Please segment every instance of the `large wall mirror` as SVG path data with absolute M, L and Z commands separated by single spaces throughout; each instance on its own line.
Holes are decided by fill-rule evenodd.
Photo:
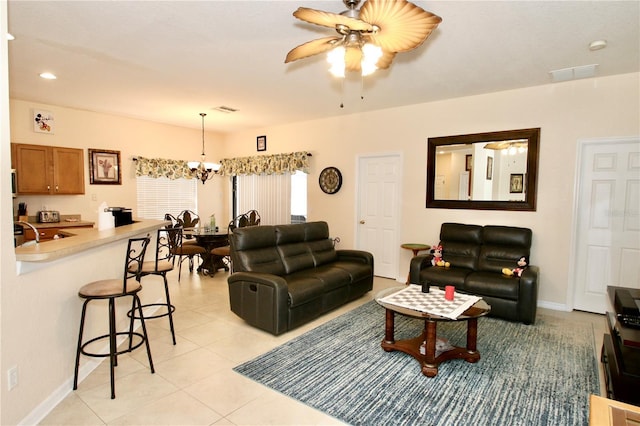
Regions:
M 536 199 L 540 128 L 428 138 L 426 208 L 436 208 L 536 211 Z

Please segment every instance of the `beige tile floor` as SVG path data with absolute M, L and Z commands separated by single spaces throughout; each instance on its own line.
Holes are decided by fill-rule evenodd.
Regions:
M 379 290 L 400 284 L 394 280 L 375 278 L 374 290 L 363 297 L 304 326 L 280 336 L 275 336 L 248 326 L 229 309 L 227 281 L 228 273 L 221 271 L 211 278 L 189 273 L 184 265 L 181 283 L 177 283 L 177 271 L 169 275 L 171 297 L 176 309 L 174 317 L 177 345 L 172 345 L 167 318 L 147 321 L 150 342 L 156 373 L 150 374 L 144 349 L 120 357 L 116 373 L 116 400 L 110 400 L 108 362 L 104 362 L 79 384 L 78 390 L 70 393 L 40 424 L 45 425 L 324 425 L 343 424 L 337 420 L 303 404 L 254 382 L 231 370 L 234 366 L 251 359 L 327 321 L 372 299 Z M 578 312 L 567 313 L 541 309 L 545 313 L 576 320 L 593 322 L 596 326 L 596 349 L 601 347 L 605 324 L 602 316 Z

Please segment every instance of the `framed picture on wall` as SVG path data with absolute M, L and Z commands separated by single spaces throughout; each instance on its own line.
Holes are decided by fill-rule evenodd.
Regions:
M 121 174 L 120 151 L 116 151 L 97 149 L 88 149 L 90 171 L 90 184 L 112 184 L 121 185 Z
M 266 151 L 266 135 L 262 135 L 257 137 L 257 151 Z
M 486 174 L 486 180 L 492 180 L 493 162 L 493 157 L 487 157 Z
M 522 174 L 511 174 L 510 177 L 510 193 L 523 193 L 523 187 L 524 175 Z
M 54 134 L 55 127 L 54 124 L 55 121 L 52 113 L 48 111 L 40 110 L 33 110 L 33 130 L 39 133 Z
M 465 156 L 465 171 L 471 171 L 472 167 L 473 160 L 473 156 L 470 154 L 469 154 Z

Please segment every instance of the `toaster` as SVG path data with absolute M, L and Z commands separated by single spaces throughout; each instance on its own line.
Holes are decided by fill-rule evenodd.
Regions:
M 58 211 L 39 211 L 38 214 L 38 222 L 41 223 L 55 223 L 60 222 L 60 215 Z

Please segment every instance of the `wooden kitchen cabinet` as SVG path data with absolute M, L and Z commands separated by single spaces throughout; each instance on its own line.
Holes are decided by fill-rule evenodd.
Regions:
M 12 144 L 12 166 L 16 171 L 18 195 L 39 194 L 57 195 L 62 194 L 84 194 L 84 155 L 82 149 L 24 144 Z

